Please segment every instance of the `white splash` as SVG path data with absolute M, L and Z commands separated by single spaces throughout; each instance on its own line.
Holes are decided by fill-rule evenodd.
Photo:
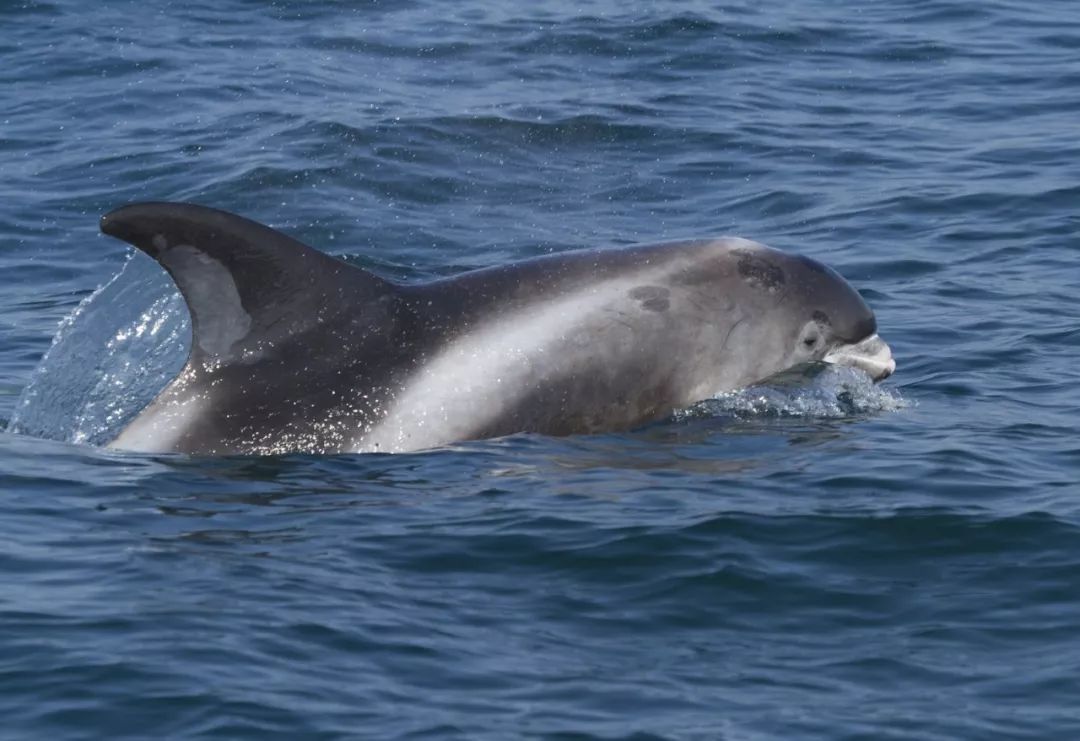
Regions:
M 9 426 L 11 432 L 76 443 L 103 444 L 109 440 L 175 375 L 187 354 L 189 319 L 182 300 L 167 276 L 151 259 L 136 253 L 115 276 L 87 298 L 62 321 L 51 344 L 23 392 Z
M 847 418 L 884 412 L 891 412 L 910 407 L 912 403 L 905 399 L 894 389 L 874 383 L 865 372 L 850 367 L 830 365 L 787 374 L 765 383 L 734 391 L 721 393 L 673 415 L 678 419 L 706 416 L 732 416 L 742 419 L 761 417 L 818 418 Z

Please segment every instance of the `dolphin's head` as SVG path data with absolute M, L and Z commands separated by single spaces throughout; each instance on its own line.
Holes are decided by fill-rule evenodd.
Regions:
M 786 255 L 785 267 L 795 278 L 779 309 L 789 313 L 792 323 L 798 327 L 789 340 L 791 365 L 814 361 L 820 361 L 859 368 L 878 381 L 890 376 L 897 368 L 889 347 L 878 335 L 875 315 L 858 292 L 834 270 L 810 258 Z
M 894 373 L 896 365 L 888 345 L 878 337 L 874 313 L 855 289 L 834 270 L 810 258 L 786 253 L 753 243 L 731 250 L 743 288 L 757 294 L 755 318 L 758 324 L 753 335 L 768 345 L 754 348 L 763 361 L 757 368 L 761 377 L 806 363 L 823 362 L 856 367 L 866 372 L 877 382 Z

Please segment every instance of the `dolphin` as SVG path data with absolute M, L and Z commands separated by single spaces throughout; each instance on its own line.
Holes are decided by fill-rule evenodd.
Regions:
M 334 258 L 269 227 L 228 212 L 188 203 L 151 202 L 124 206 L 101 217 L 102 232 L 130 243 L 156 260 L 173 278 L 191 314 L 192 344 L 185 367 L 109 444 L 118 449 L 203 455 L 411 451 L 521 432 L 562 435 L 629 430 L 721 392 L 747 386 L 795 366 L 820 361 L 855 366 L 880 381 L 896 369 L 889 347 L 878 337 L 875 316 L 859 294 L 836 272 L 814 260 L 733 237 L 558 253 L 417 284 L 393 282 Z

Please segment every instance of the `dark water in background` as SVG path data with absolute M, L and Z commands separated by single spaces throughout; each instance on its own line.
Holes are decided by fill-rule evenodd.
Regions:
M 139 257 L 74 320 L 17 411 L 26 428 L 59 440 L 0 433 L 0 736 L 14 738 L 216 737 L 221 738 L 1077 738 L 1080 730 L 1080 448 L 1077 440 L 1080 250 L 1080 5 L 1070 2 L 916 2 L 614 3 L 142 2 L 0 2 L 0 420 L 9 422 L 60 321 L 123 268 L 129 251 L 95 231 L 100 213 L 134 199 L 188 199 L 240 212 L 394 278 L 421 278 L 572 247 L 734 233 L 829 262 L 864 291 L 899 362 L 898 374 L 877 391 L 843 379 L 732 399 L 633 434 L 562 439 L 522 436 L 413 455 L 204 460 L 123 455 L 72 442 L 101 436 L 181 355 L 186 318 L 153 265 Z

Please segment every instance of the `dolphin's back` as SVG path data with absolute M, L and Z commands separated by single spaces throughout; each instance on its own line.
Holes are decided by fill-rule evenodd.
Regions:
M 158 261 L 175 281 L 191 313 L 193 328 L 192 355 L 199 361 L 229 361 L 244 349 L 253 349 L 300 333 L 368 301 L 393 293 L 393 284 L 329 256 L 267 226 L 224 211 L 187 203 L 139 203 L 115 210 L 101 218 L 101 231 L 128 242 Z
M 193 204 L 140 203 L 115 210 L 101 218 L 102 231 L 130 243 L 159 262 L 178 286 L 192 317 L 191 353 L 182 372 L 111 444 L 126 449 L 216 454 L 304 449 L 320 452 L 344 448 L 352 438 L 351 421 L 367 407 L 370 416 L 380 403 L 380 388 L 389 385 L 395 357 L 394 341 L 408 320 L 399 286 L 322 253 L 271 228 L 233 214 Z M 368 389 L 366 394 L 339 393 L 345 387 Z

